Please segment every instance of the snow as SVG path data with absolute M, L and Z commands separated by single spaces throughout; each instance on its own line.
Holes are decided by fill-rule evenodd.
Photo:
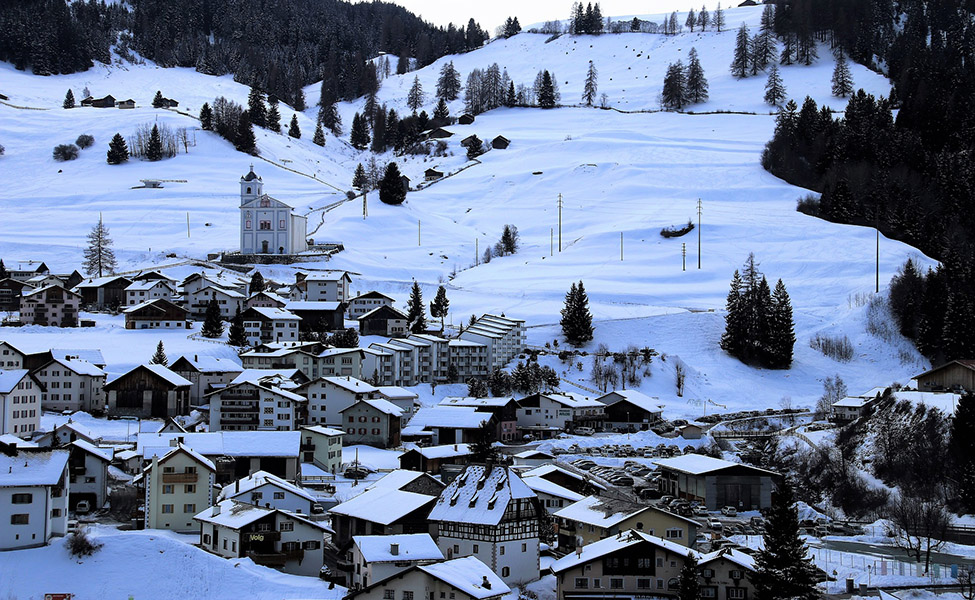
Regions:
M 367 490 L 360 494 L 330 509 L 330 513 L 366 520 L 384 525 L 388 525 L 405 516 L 424 507 L 435 500 L 435 497 L 404 491 L 394 488 L 379 487 Z
M 111 463 L 114 456 L 114 449 L 110 448 L 104 448 L 96 446 L 84 440 L 79 439 L 71 442 L 71 445 L 76 446 L 97 457 L 106 462 Z
M 625 533 L 609 537 L 583 546 L 573 553 L 567 555 L 556 561 L 552 566 L 552 571 L 557 574 L 628 547 L 647 542 L 679 556 L 695 555 L 694 551 L 687 547 L 641 532 L 631 530 Z
M 143 455 L 146 459 L 162 455 L 169 451 L 174 440 L 180 438 L 184 445 L 205 456 L 220 456 L 279 457 L 286 456 L 297 457 L 299 453 L 300 439 L 300 431 L 226 431 L 222 432 L 194 433 L 139 433 L 136 451 Z
M 524 483 L 536 493 L 543 493 L 552 496 L 565 499 L 571 502 L 576 502 L 582 500 L 584 496 L 541 477 L 523 477 Z
M 452 586 L 462 592 L 477 600 L 501 595 L 510 592 L 510 588 L 488 567 L 475 557 L 470 556 L 418 567 L 422 571 Z M 484 581 L 488 582 L 488 586 L 484 586 Z
M 263 485 L 271 485 L 305 499 L 313 502 L 317 501 L 317 498 L 301 488 L 265 471 L 256 471 L 248 476 L 240 479 L 224 487 L 219 496 L 220 499 L 228 499 L 237 497 Z
M 425 534 L 416 534 L 353 536 L 354 544 L 359 547 L 364 559 L 367 563 L 413 560 L 443 560 L 444 556 L 430 535 Z M 399 548 L 396 554 L 391 553 L 391 544 L 396 544 Z
M 55 486 L 65 472 L 69 454 L 66 450 L 37 451 L 19 452 L 14 456 L 0 453 L 0 487 L 37 486 Z
M 409 428 L 435 428 L 440 427 L 451 428 L 475 429 L 492 418 L 492 413 L 478 412 L 475 407 L 465 406 L 438 406 L 434 407 L 427 407 L 419 409 L 409 422 Z
M 228 499 L 218 502 L 215 506 L 207 508 L 193 517 L 197 520 L 234 529 L 238 529 L 277 511 L 275 509 L 267 508 Z
M 639 508 L 627 505 L 630 511 L 619 511 L 609 512 L 606 508 L 612 508 L 611 499 L 606 499 L 595 496 L 588 496 L 554 513 L 559 518 L 579 522 L 608 529 L 637 513 L 650 508 L 646 507 Z
M 158 377 L 175 387 L 185 387 L 193 385 L 190 381 L 175 373 L 166 366 L 159 364 L 144 364 L 129 371 L 130 373 L 135 370 L 141 368 L 148 370 Z M 110 378 L 110 382 L 116 380 L 128 373 L 120 376 Z
M 423 447 L 419 446 L 412 448 L 427 459 L 437 459 L 453 457 L 466 456 L 471 454 L 470 444 L 448 444 L 444 445 Z
M 357 461 L 361 465 L 374 470 L 388 470 L 399 469 L 399 456 L 403 453 L 396 450 L 381 449 L 363 445 L 354 445 L 350 446 L 344 446 L 342 450 L 342 460 L 343 464 L 347 464 Z
M 359 401 L 366 404 L 379 411 L 385 414 L 393 416 L 401 416 L 404 410 L 385 399 L 371 399 L 367 398 Z M 343 412 L 354 407 L 354 405 L 353 405 L 339 412 Z
M 268 319 L 277 320 L 300 321 L 300 317 L 297 316 L 285 309 L 260 307 L 252 307 L 252 310 L 258 313 Z
M 500 523 L 512 500 L 536 497 L 535 493 L 527 486 L 515 472 L 505 467 L 495 467 L 488 471 L 484 465 L 471 464 L 445 488 L 428 516 L 429 521 L 445 521 L 491 525 L 496 525 Z
M 93 364 L 85 360 L 77 359 L 68 359 L 57 357 L 53 357 L 54 361 L 79 375 L 94 376 L 104 376 L 105 372 Z
M 700 475 L 709 473 L 732 467 L 742 467 L 741 463 L 736 463 L 699 454 L 687 454 L 677 457 L 654 460 L 654 462 L 660 467 L 693 475 Z M 771 475 L 775 473 L 749 466 L 746 468 L 755 470 L 757 472 L 765 472 Z
M 5 394 L 11 393 L 16 387 L 27 375 L 28 371 L 24 369 L 13 369 L 11 370 L 0 370 L 0 393 Z

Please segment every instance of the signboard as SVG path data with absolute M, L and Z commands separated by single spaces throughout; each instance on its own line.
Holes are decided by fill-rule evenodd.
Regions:
M 264 533 L 248 533 L 247 536 L 247 541 L 252 542 L 264 542 L 266 538 Z
M 54 594 L 44 594 L 44 600 L 73 600 L 73 593 L 56 593 Z

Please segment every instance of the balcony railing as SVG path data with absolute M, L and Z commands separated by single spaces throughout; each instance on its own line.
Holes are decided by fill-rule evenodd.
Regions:
M 198 473 L 164 473 L 162 476 L 162 482 L 165 484 L 194 483 L 198 481 Z

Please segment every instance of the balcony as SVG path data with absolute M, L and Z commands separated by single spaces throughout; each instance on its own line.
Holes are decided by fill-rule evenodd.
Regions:
M 299 449 L 303 452 L 313 452 L 316 448 L 315 444 L 301 444 Z
M 269 567 L 283 567 L 289 560 L 300 560 L 303 555 L 303 550 L 269 553 L 247 552 L 247 557 L 250 558 L 257 564 Z
M 164 473 L 162 476 L 162 483 L 167 484 L 196 483 L 198 480 L 198 473 Z
M 70 465 L 70 474 L 74 476 L 83 475 L 86 473 L 86 469 L 85 465 Z

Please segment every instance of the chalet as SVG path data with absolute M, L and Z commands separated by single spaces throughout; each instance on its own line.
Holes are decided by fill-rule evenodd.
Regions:
M 879 401 L 880 397 L 879 395 L 875 397 L 853 396 L 845 397 L 835 402 L 831 406 L 830 420 L 839 423 L 847 423 L 855 420 L 867 415 L 868 411 Z
M 497 575 L 508 584 L 535 581 L 539 575 L 539 508 L 537 496 L 512 470 L 502 466 L 471 464 L 445 488 L 430 512 L 429 520 L 437 524 L 439 546 L 448 559 L 471 556 L 491 566 Z
M 20 310 L 22 296 L 25 291 L 29 292 L 33 287 L 22 281 L 8 277 L 4 279 L 0 280 L 0 311 L 16 312 Z
M 187 446 L 178 443 L 161 456 L 153 456 L 149 465 L 143 469 L 141 478 L 145 491 L 145 528 L 150 529 L 165 529 L 180 532 L 192 532 L 195 528 L 193 519 L 200 509 L 212 505 L 216 468 L 214 462 Z
M 560 466 L 553 464 L 546 464 L 521 473 L 522 478 L 527 481 L 532 478 L 540 478 L 556 484 L 581 496 L 593 494 L 599 494 L 606 491 L 607 487 L 596 481 L 587 473 L 583 471 L 573 470 L 565 466 Z
M 656 464 L 662 473 L 661 492 L 681 498 L 700 501 L 711 512 L 727 506 L 735 507 L 739 511 L 767 509 L 771 504 L 771 495 L 774 485 L 780 476 L 772 471 L 697 454 L 688 454 L 677 457 L 657 460 Z
M 208 286 L 233 291 L 245 296 L 248 290 L 249 284 L 249 280 L 239 276 L 239 275 L 222 271 L 213 272 L 209 271 L 204 271 L 191 274 L 184 279 L 180 285 L 185 295 L 191 295 Z
M 255 308 L 276 308 L 283 309 L 289 300 L 274 293 L 266 291 L 262 291 L 251 295 L 244 303 L 244 309 Z
M 434 475 L 440 474 L 443 465 L 467 465 L 472 454 L 471 444 L 447 444 L 438 446 L 415 447 L 400 455 L 399 462 L 401 469 L 424 472 Z
M 261 308 L 255 307 L 246 310 L 241 315 L 246 340 L 248 345 L 255 346 L 262 343 L 285 342 L 297 341 L 299 325 L 302 318 L 287 310 L 278 308 Z
M 459 117 L 458 122 L 461 125 L 468 125 L 474 123 L 475 119 L 475 116 L 468 113 L 464 113 Z
M 506 397 L 475 398 L 471 397 L 446 397 L 439 402 L 439 406 L 470 407 L 482 412 L 490 413 L 494 416 L 497 423 L 496 440 L 505 443 L 513 441 L 517 438 L 517 415 L 518 403 L 514 398 Z
M 618 390 L 607 393 L 595 400 L 605 405 L 604 411 L 605 415 L 604 428 L 615 431 L 645 431 L 662 421 L 662 407 L 657 398 L 652 398 L 636 390 Z
M 914 377 L 919 391 L 945 391 L 949 390 L 971 392 L 975 391 L 975 359 L 959 359 L 939 366 Z
M 336 533 L 332 543 L 342 551 L 346 550 L 355 535 L 391 535 L 420 533 L 435 534 L 437 529 L 427 520 L 430 509 L 445 487 L 441 482 L 427 474 L 412 471 L 394 470 L 368 487 L 364 492 L 330 509 L 331 521 Z
M 77 285 L 73 290 L 81 295 L 81 305 L 91 310 L 107 310 L 117 308 L 125 305 L 126 297 L 126 289 L 132 284 L 132 280 L 121 276 L 107 276 L 87 280 Z
M 363 588 L 374 582 L 384 580 L 411 567 L 444 561 L 444 556 L 431 536 L 425 533 L 413 534 L 362 536 L 354 536 L 352 546 L 349 553 L 352 566 L 351 587 L 355 589 Z
M 559 524 L 559 548 L 570 549 L 586 545 L 631 530 L 648 533 L 687 547 L 692 544 L 701 526 L 698 522 L 658 508 L 617 498 L 588 496 L 556 512 L 555 516 Z
M 170 370 L 191 382 L 190 397 L 191 407 L 200 405 L 205 395 L 211 392 L 217 387 L 224 387 L 241 374 L 244 370 L 239 364 L 230 359 L 196 355 L 183 355 L 169 365 Z
M 328 425 L 342 426 L 343 421 L 340 411 L 364 399 L 380 399 L 379 389 L 359 379 L 336 377 L 324 377 L 309 382 L 294 390 L 298 394 L 307 398 L 308 403 L 307 422 L 312 425 Z
M 344 329 L 344 317 L 346 306 L 345 302 L 322 301 L 290 301 L 285 305 L 284 310 L 291 312 L 300 319 L 299 327 L 302 332 L 317 333 L 340 330 Z
M 0 370 L 5 369 L 20 369 L 29 368 L 26 362 L 29 354 L 14 347 L 11 343 L 4 341 L 0 341 Z
M 424 175 L 425 181 L 432 181 L 437 180 L 443 178 L 444 174 L 442 171 L 433 168 L 429 168 L 425 170 Z
M 188 310 L 166 299 L 159 298 L 128 307 L 122 311 L 125 319 L 125 328 L 141 330 L 148 329 L 189 329 L 193 326 L 188 319 L 189 315 Z
M 5 268 L 9 277 L 16 280 L 24 282 L 38 275 L 45 275 L 50 273 L 50 270 L 45 263 L 41 261 L 28 260 L 26 261 L 16 261 L 10 264 L 6 264 Z
M 200 546 L 211 553 L 227 558 L 249 558 L 254 562 L 263 566 L 272 567 L 293 575 L 317 576 L 324 562 L 324 545 L 330 530 L 326 525 L 312 521 L 304 516 L 282 510 L 225 500 L 192 517 L 200 524 Z
M 92 98 L 88 105 L 92 107 L 99 108 L 114 108 L 116 104 L 116 99 L 110 95 L 105 96 L 105 97 L 97 99 Z M 89 99 L 86 98 L 85 100 L 82 100 L 82 106 L 86 106 L 85 101 Z
M 522 477 L 525 484 L 538 496 L 540 504 L 549 513 L 553 515 L 563 508 L 583 499 L 584 496 L 541 477 Z M 558 528 L 556 523 L 554 533 L 558 533 Z
M 453 136 L 454 134 L 448 130 L 438 127 L 439 128 L 432 129 L 426 136 L 427 139 L 445 139 Z
M 338 473 L 342 464 L 342 453 L 344 430 L 326 427 L 319 425 L 301 426 L 301 444 L 302 462 L 307 467 L 308 463 L 320 469 L 325 473 L 333 475 Z
M 507 318 L 503 316 L 485 314 L 459 335 L 460 339 L 476 342 L 487 346 L 488 371 L 492 372 L 496 369 L 504 368 L 507 364 L 524 350 L 525 344 L 525 331 L 524 320 Z
M 14 550 L 46 545 L 52 538 L 66 536 L 68 526 L 68 499 L 70 488 L 68 469 L 69 451 L 59 450 L 20 448 L 3 445 L 0 454 L 0 499 L 0 522 L 3 526 L 0 530 L 0 550 Z
M 27 279 L 25 283 L 35 288 L 38 288 L 51 285 L 55 285 L 69 289 L 73 286 L 67 285 L 64 277 L 54 274 L 48 273 L 46 274 L 41 274 Z
M 418 394 L 404 388 L 395 386 L 377 386 L 379 396 L 400 408 L 403 412 L 404 420 L 409 420 L 416 411 L 419 405 L 418 398 Z
M 357 318 L 360 335 L 368 335 L 391 336 L 404 335 L 408 333 L 409 318 L 406 314 L 391 306 L 380 306 Z
M 510 140 L 509 140 L 503 136 L 499 135 L 491 141 L 492 148 L 497 149 L 507 149 L 510 144 Z
M 104 389 L 106 393 L 109 414 L 133 416 L 142 418 L 151 417 L 165 418 L 171 416 L 184 415 L 189 413 L 189 395 L 192 384 L 163 365 L 147 364 L 138 366 L 119 377 L 105 384 Z
M 526 450 L 516 454 L 513 457 L 513 467 L 520 467 L 531 468 L 555 462 L 555 456 L 547 452 L 535 449 L 536 450 Z
M 11 370 L 0 370 L 0 434 L 10 434 L 23 439 L 29 438 L 31 434 L 39 429 L 42 404 L 40 403 L 41 387 L 26 369 L 13 369 Z
M 40 365 L 51 359 L 74 360 L 82 360 L 90 363 L 104 370 L 107 364 L 100 350 L 96 349 L 81 349 L 73 348 L 69 349 L 61 348 L 53 348 L 48 352 L 35 354 L 30 356 L 27 361 L 28 368 L 35 369 Z
M 496 417 L 492 413 L 478 411 L 475 407 L 459 406 L 439 406 L 420 408 L 413 417 L 404 431 L 404 435 L 416 435 L 425 430 L 430 433 L 433 444 L 474 443 L 478 438 L 483 427 L 496 427 Z
M 380 306 L 393 306 L 395 299 L 385 294 L 375 291 L 370 291 L 359 295 L 349 300 L 347 314 L 349 319 L 358 319 L 362 316 L 369 313 Z
M 454 382 L 465 382 L 472 378 L 485 378 L 489 376 L 487 346 L 477 342 L 455 338 L 448 341 L 448 347 L 449 363 L 456 375 Z
M 571 392 L 560 392 L 558 393 L 537 393 L 518 400 L 517 418 L 519 430 L 531 433 L 539 437 L 551 437 L 560 432 L 573 430 L 578 427 L 586 427 L 601 428 L 604 415 L 604 404 L 596 400 Z
M 81 299 L 81 295 L 57 285 L 50 285 L 26 292 L 22 296 L 20 314 L 21 321 L 25 324 L 64 327 L 77 327 Z
M 227 500 L 295 513 L 306 516 L 323 515 L 324 511 L 318 502 L 318 498 L 302 488 L 270 473 L 259 471 L 225 486 L 218 495 L 217 503 Z
M 237 311 L 241 310 L 246 299 L 245 295 L 235 290 L 211 286 L 207 286 L 192 292 L 185 292 L 184 296 L 191 315 L 198 318 L 203 318 L 211 301 L 216 301 L 220 311 L 221 320 L 230 320 L 236 315 Z
M 175 284 L 168 280 L 164 279 L 147 279 L 143 280 L 133 281 L 130 285 L 125 288 L 125 306 L 133 306 L 144 303 L 151 300 L 160 299 L 172 300 L 177 294 L 177 290 Z
M 117 107 L 120 109 L 134 109 L 136 105 L 134 99 L 128 99 L 122 100 L 117 102 Z
M 511 589 L 486 565 L 475 557 L 466 557 L 430 564 L 413 566 L 362 588 L 355 589 L 346 596 L 345 600 L 387 600 L 391 598 L 448 598 L 462 600 L 498 600 L 511 593 Z
M 108 468 L 113 460 L 114 450 L 110 448 L 102 448 L 82 440 L 76 440 L 68 447 L 70 454 L 69 462 L 70 484 L 69 505 L 72 510 L 77 510 L 78 502 L 86 501 L 92 511 L 98 511 L 105 507 L 108 500 Z
M 472 134 L 461 140 L 460 145 L 465 148 L 467 148 L 476 143 L 482 142 L 475 134 Z
M 142 469 L 142 456 L 134 450 L 122 450 L 114 453 L 113 464 L 125 473 L 133 475 L 140 473 Z
M 89 430 L 72 421 L 69 416 L 68 422 L 61 424 L 46 432 L 34 438 L 34 442 L 41 447 L 61 447 L 66 446 L 75 441 L 82 440 L 96 446 L 101 443 L 101 439 L 96 436 Z
M 255 378 L 248 378 L 245 372 L 225 387 L 212 391 L 204 396 L 204 402 L 209 403 L 209 431 L 290 431 L 295 429 L 298 422 L 298 415 L 304 411 L 305 398 L 285 388 L 292 387 L 292 381 L 278 374 L 271 374 Z
M 139 281 L 162 280 L 167 281 L 175 285 L 176 284 L 176 280 L 166 275 L 159 270 L 150 270 L 146 271 L 141 271 L 137 274 L 132 276 L 131 278 L 134 282 Z
M 310 273 L 300 272 L 296 273 L 295 281 L 290 294 L 291 300 L 301 300 L 311 302 L 331 302 L 346 303 L 350 298 L 349 288 L 351 281 L 351 275 L 344 271 L 320 271 Z
M 160 104 L 160 108 L 175 108 L 179 106 L 179 102 L 177 100 L 163 97 Z
M 402 410 L 395 405 L 383 399 L 376 398 L 372 399 L 364 398 L 340 410 L 341 421 L 347 435 L 345 439 L 346 443 L 350 445 L 362 444 L 382 448 L 394 448 L 400 444 L 401 436 L 401 420 Z
M 49 361 L 32 371 L 33 378 L 40 384 L 40 395 L 41 405 L 44 410 L 57 412 L 70 411 L 100 412 L 105 410 L 106 403 L 103 389 L 106 381 L 106 373 L 98 367 L 82 359 L 53 357 Z

